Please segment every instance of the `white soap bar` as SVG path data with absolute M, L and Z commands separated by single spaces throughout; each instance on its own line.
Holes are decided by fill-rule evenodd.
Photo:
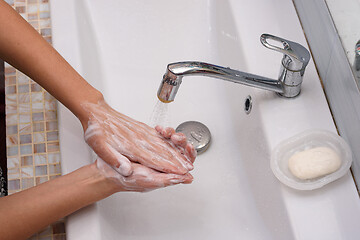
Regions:
M 311 179 L 323 176 L 329 174 L 338 170 L 341 164 L 341 160 L 339 156 L 335 151 L 330 148 L 326 147 L 317 147 L 314 148 L 295 153 L 289 158 L 288 165 L 289 169 L 294 176 L 300 179 Z

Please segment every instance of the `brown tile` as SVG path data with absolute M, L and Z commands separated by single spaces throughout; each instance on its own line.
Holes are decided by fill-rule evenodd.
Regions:
M 59 150 L 59 142 L 53 142 L 51 143 L 47 143 L 47 151 L 50 152 L 58 152 Z
M 33 156 L 31 155 L 27 156 L 22 156 L 21 159 L 21 165 L 24 166 L 32 166 L 33 164 Z
M 48 176 L 44 176 L 42 177 L 36 177 L 35 183 L 37 184 L 35 185 L 38 185 L 45 182 L 49 180 Z M 51 234 L 50 232 L 49 234 Z
M 18 137 L 17 135 L 9 135 L 11 136 L 6 136 L 6 145 L 9 146 L 17 145 L 19 144 Z
M 34 144 L 34 153 L 45 153 L 46 151 L 46 147 L 45 143 L 41 143 L 39 144 Z

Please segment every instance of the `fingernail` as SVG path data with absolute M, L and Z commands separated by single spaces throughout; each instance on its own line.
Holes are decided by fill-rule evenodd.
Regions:
M 189 171 L 194 169 L 194 166 L 190 163 L 186 161 L 185 164 L 186 166 Z
M 171 183 L 176 184 L 184 182 L 186 180 L 180 179 L 171 179 L 170 181 Z

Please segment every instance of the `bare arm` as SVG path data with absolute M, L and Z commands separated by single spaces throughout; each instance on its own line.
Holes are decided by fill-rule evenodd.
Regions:
M 109 183 L 110 181 L 103 176 L 97 169 L 95 163 L 79 169 L 74 172 L 34 187 L 6 197 L 0 198 L 0 239 L 14 240 L 25 239 L 35 233 L 42 229 L 51 223 L 83 207 L 108 196 L 116 191 L 114 184 Z
M 36 30 L 30 25 L 5 2 L 0 0 L 0 57 L 4 60 L 30 77 L 44 88 L 77 116 L 85 124 L 88 117 L 86 113 L 80 105 L 83 102 L 96 103 L 103 98 L 102 94 L 85 81 L 63 58 L 57 51 L 38 34 Z
M 179 149 L 174 148 L 167 139 L 160 138 L 154 129 L 146 125 L 119 113 L 106 104 L 101 93 L 85 81 L 61 56 L 53 47 L 49 44 L 18 14 L 4 1 L 0 0 L 0 57 L 30 77 L 44 88 L 78 117 L 84 129 L 86 141 L 98 156 L 115 168 L 121 175 L 128 176 L 132 173 L 131 162 L 138 162 L 153 169 L 176 174 L 184 174 L 193 169 L 192 160 L 183 156 L 195 157 L 195 151 L 191 145 L 183 146 Z M 184 151 L 188 153 L 183 155 Z

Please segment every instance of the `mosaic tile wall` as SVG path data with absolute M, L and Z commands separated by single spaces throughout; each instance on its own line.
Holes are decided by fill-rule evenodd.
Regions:
M 32 187 L 57 177 L 61 175 L 57 113 L 57 104 L 56 100 L 36 83 L 25 75 L 8 64 L 5 63 L 5 82 L 6 104 L 6 133 L 8 176 L 8 190 L 10 194 Z M 41 34 L 51 44 L 51 26 L 49 4 L 49 0 L 5 0 L 9 4 Z M 62 220 L 46 228 L 29 239 L 55 240 L 66 239 L 65 232 L 64 221 Z

